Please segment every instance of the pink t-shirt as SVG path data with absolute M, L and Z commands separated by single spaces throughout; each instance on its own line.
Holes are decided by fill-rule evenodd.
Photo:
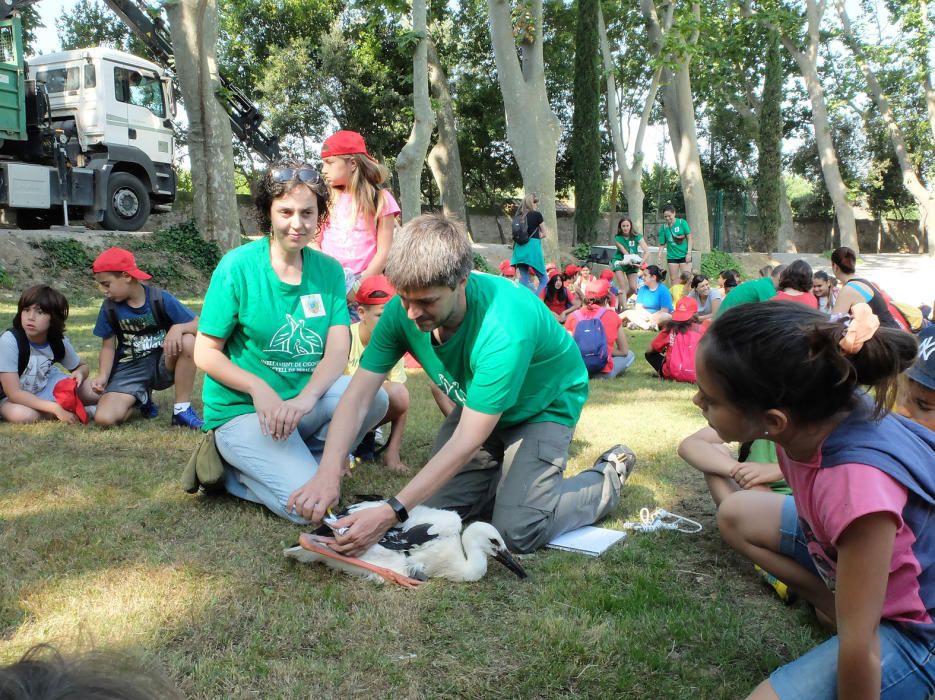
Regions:
M 323 252 L 337 259 L 344 268 L 358 275 L 366 269 L 376 254 L 377 250 L 377 226 L 375 221 L 359 213 L 355 222 L 351 220 L 352 210 L 352 197 L 348 192 L 341 192 L 331 206 L 328 223 L 321 233 L 320 247 Z M 383 205 L 381 217 L 394 216 L 400 212 L 399 206 L 388 189 L 382 189 Z
M 586 306 L 577 310 L 566 319 L 565 327 L 572 335 L 578 323 L 584 320 L 596 318 L 601 312 L 606 311 L 600 319 L 608 344 L 608 363 L 601 371 L 606 373 L 612 371 L 614 366 L 613 352 L 622 321 L 614 311 L 606 307 L 595 307 L 589 310 Z
M 801 294 L 795 295 L 787 293 L 784 291 L 779 291 L 773 298 L 773 300 L 784 300 L 797 302 L 814 309 L 818 309 L 818 301 L 812 292 L 806 292 Z
M 820 468 L 820 451 L 810 463 L 793 461 L 777 444 L 777 453 L 781 469 L 792 492 L 813 561 L 830 589 L 835 590 L 839 538 L 849 525 L 862 516 L 877 513 L 891 513 L 898 525 L 889 571 L 889 577 L 881 617 L 889 620 L 912 623 L 931 624 L 932 620 L 921 597 L 919 580 L 923 568 L 913 550 L 917 537 L 903 518 L 909 501 L 907 489 L 883 471 L 868 465 L 851 463 L 827 468 Z

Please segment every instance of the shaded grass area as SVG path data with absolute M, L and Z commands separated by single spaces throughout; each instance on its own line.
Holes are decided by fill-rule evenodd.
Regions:
M 472 585 L 434 580 L 417 592 L 373 584 L 284 559 L 280 550 L 295 543 L 302 528 L 270 516 L 262 508 L 227 497 L 190 496 L 179 489 L 178 478 L 198 435 L 168 427 L 172 393 L 159 392 L 160 417 L 108 431 L 46 423 L 30 427 L 0 426 L 0 662 L 10 661 L 36 642 L 53 642 L 67 649 L 95 646 L 124 649 L 163 669 L 190 698 L 291 698 L 317 695 L 486 698 L 541 697 L 722 698 L 742 697 L 775 667 L 798 656 L 822 638 L 804 607 L 785 608 L 757 579 L 752 569 L 720 541 L 702 479 L 674 453 L 679 439 L 704 423 L 690 402 L 692 387 L 660 382 L 640 359 L 623 379 L 594 383 L 573 443 L 569 474 L 587 467 L 610 445 L 623 441 L 635 449 L 640 459 L 618 511 L 604 525 L 618 528 L 645 506 L 658 506 L 699 519 L 706 527 L 698 536 L 665 532 L 633 535 L 599 559 L 546 550 L 522 558 L 531 578 L 521 582 L 495 564 L 486 578 Z M 440 420 L 423 374 L 410 372 L 409 387 L 414 402 L 402 455 L 412 467 L 426 461 Z M 345 484 L 344 493 L 394 493 L 406 481 L 373 464 L 361 464 Z M 98 342 L 91 336 L 97 305 L 74 308 L 68 332 L 94 371 Z M 638 356 L 647 347 L 651 334 L 630 334 Z M 15 308 L 0 304 L 0 316 L 10 317 Z

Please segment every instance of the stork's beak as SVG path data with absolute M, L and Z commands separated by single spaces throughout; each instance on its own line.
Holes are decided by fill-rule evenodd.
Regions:
M 493 557 L 512 572 L 519 578 L 523 579 L 529 576 L 515 557 L 505 548 L 504 548 L 494 552 Z

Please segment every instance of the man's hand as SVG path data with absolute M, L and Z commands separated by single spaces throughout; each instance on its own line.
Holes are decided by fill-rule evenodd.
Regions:
M 347 556 L 359 556 L 383 537 L 386 532 L 398 522 L 394 511 L 387 503 L 377 507 L 362 509 L 339 520 L 332 525 L 335 535 L 335 544 L 330 547 L 338 552 Z M 343 535 L 337 533 L 343 528 L 347 528 Z
M 96 394 L 100 395 L 104 393 L 108 379 L 99 376 L 91 380 L 91 388 Z
M 170 327 L 166 334 L 163 345 L 164 354 L 169 358 L 175 358 L 179 356 L 182 350 L 182 338 L 183 334 L 181 329 L 181 325 L 177 324 Z
M 337 505 L 340 497 L 340 479 L 335 479 L 325 476 L 319 471 L 305 484 L 291 493 L 286 505 L 287 512 L 292 512 L 314 523 L 319 523 L 324 517 L 328 509 Z
M 744 489 L 748 489 L 777 481 L 783 478 L 778 465 L 767 463 L 746 462 L 738 464 L 731 470 L 731 476 L 740 487 Z

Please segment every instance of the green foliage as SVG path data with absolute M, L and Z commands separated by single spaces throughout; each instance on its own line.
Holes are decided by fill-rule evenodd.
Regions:
M 577 239 L 589 242 L 596 241 L 603 182 L 601 170 L 600 99 L 598 23 L 599 0 L 579 0 L 576 33 L 573 98 L 574 110 L 572 125 L 571 152 L 575 191 L 575 223 Z
M 761 231 L 768 251 L 776 248 L 781 220 L 782 170 L 781 154 L 783 123 L 781 104 L 783 97 L 782 87 L 785 76 L 778 33 L 770 30 L 767 35 L 767 55 L 764 85 L 759 115 L 759 153 L 757 177 L 757 201 Z
M 591 247 L 590 243 L 582 242 L 575 245 L 571 252 L 576 259 L 582 261 L 586 260 L 590 255 L 590 251 Z
M 65 270 L 89 272 L 93 260 L 82 243 L 75 239 L 45 238 L 30 244 L 42 251 L 43 255 L 42 265 L 53 271 Z
M 520 0 L 513 8 L 512 12 L 513 30 L 514 37 L 521 43 L 534 43 L 538 29 L 534 12 L 531 3 L 527 0 Z
M 478 253 L 473 253 L 473 269 L 480 272 L 491 273 L 494 272 L 487 261 L 482 255 Z
M 5 269 L 1 263 L 0 266 L 0 287 L 7 289 L 12 289 L 14 286 L 14 281 L 11 275 Z
M 715 250 L 702 254 L 701 265 L 700 271 L 711 279 L 716 280 L 720 272 L 727 269 L 741 270 L 742 267 L 739 261 L 731 254 L 723 251 Z
M 194 221 L 192 220 L 185 223 L 158 230 L 144 243 L 139 248 L 150 250 L 157 250 L 175 254 L 199 271 L 209 275 L 219 263 L 222 254 L 216 242 L 207 240 L 202 237 Z
M 152 54 L 145 43 L 135 36 L 127 25 L 102 3 L 97 0 L 80 0 L 70 11 L 65 11 L 56 21 L 56 30 L 63 50 L 103 46 L 125 51 L 154 61 Z

